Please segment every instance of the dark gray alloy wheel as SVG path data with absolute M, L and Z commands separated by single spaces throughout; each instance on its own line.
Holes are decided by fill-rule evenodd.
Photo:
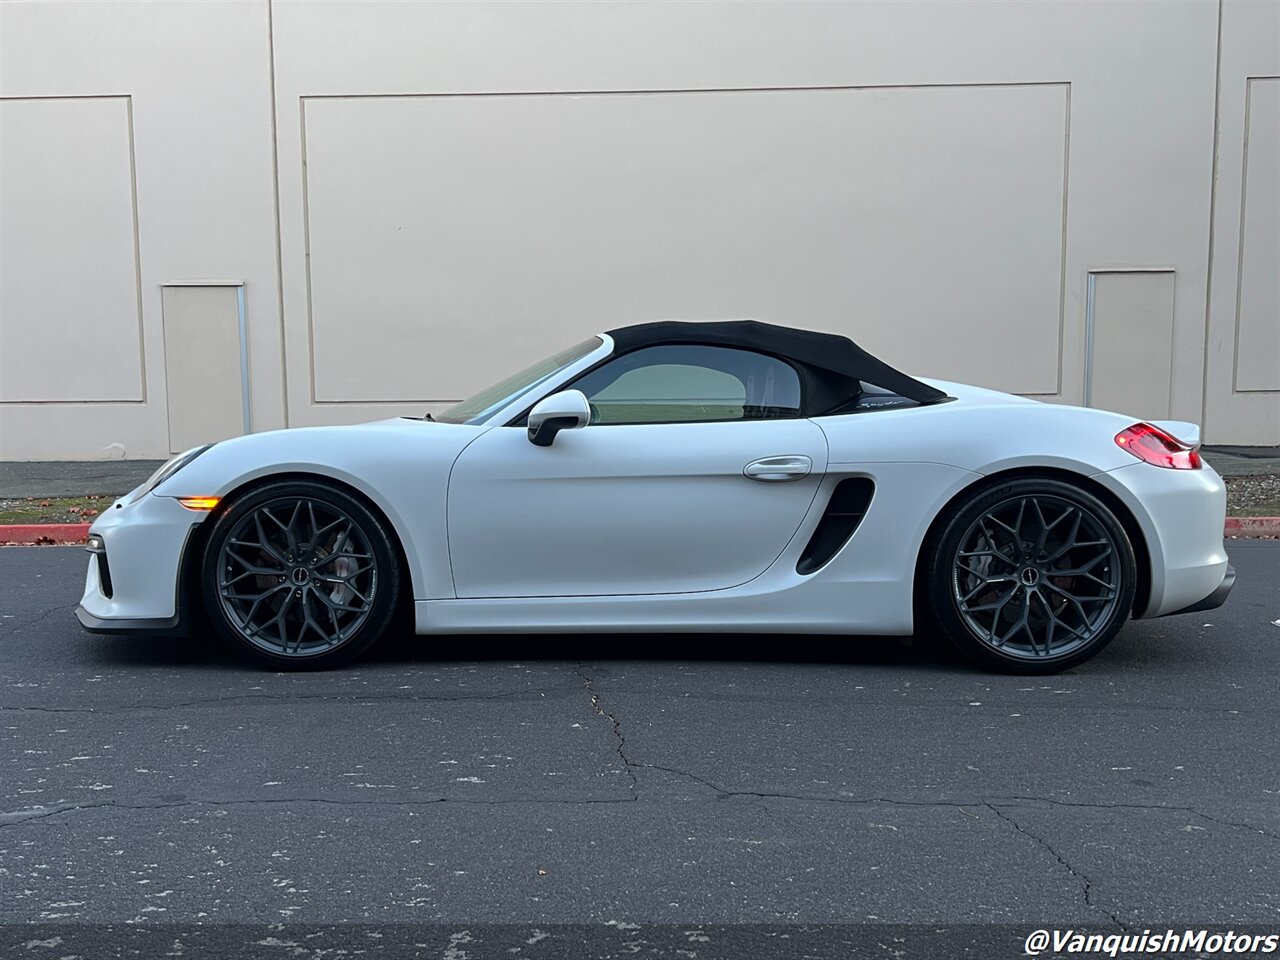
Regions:
M 1132 608 L 1137 573 L 1132 547 L 1122 525 L 1108 507 L 1090 493 L 1058 480 L 1027 478 L 981 492 L 955 512 L 936 544 L 929 587 L 934 613 L 949 638 L 966 653 L 985 664 L 1013 673 L 1052 673 L 1080 663 L 1100 651 L 1120 631 Z
M 283 481 L 267 485 L 234 502 L 217 520 L 205 553 L 204 596 L 215 626 L 233 645 L 257 659 L 283 669 L 311 669 L 338 665 L 362 653 L 384 632 L 394 609 L 399 586 L 398 564 L 385 527 L 363 503 L 343 491 L 318 481 Z

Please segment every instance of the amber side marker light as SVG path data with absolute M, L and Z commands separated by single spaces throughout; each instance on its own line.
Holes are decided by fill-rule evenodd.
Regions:
M 186 508 L 195 511 L 209 511 L 215 508 L 220 501 L 220 498 L 215 496 L 209 496 L 207 497 L 182 497 L 178 498 L 179 503 Z

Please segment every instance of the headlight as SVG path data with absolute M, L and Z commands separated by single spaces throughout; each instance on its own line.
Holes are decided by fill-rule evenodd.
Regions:
M 214 445 L 210 443 L 192 449 L 173 457 L 152 474 L 148 479 L 133 492 L 128 502 L 132 504 L 174 475 L 181 469 Z

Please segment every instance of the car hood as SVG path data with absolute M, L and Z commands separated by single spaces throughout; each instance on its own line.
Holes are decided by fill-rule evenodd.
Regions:
M 222 495 L 244 483 L 269 474 L 298 473 L 332 477 L 363 487 L 368 477 L 375 482 L 394 476 L 422 476 L 446 466 L 475 438 L 490 428 L 459 424 L 447 424 L 406 417 L 396 417 L 361 424 L 290 428 L 246 435 L 221 441 L 155 489 L 156 494 L 171 496 Z

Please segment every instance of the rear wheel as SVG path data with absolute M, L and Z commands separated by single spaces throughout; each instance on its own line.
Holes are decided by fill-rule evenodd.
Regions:
M 320 669 L 345 663 L 362 653 L 383 634 L 395 610 L 400 572 L 388 529 L 363 503 L 340 489 L 320 481 L 282 481 L 269 484 L 236 501 L 217 520 L 205 550 L 202 592 L 216 630 L 237 649 L 277 669 Z
M 927 592 L 932 611 L 946 636 L 967 655 L 985 665 L 1010 673 L 1045 674 L 1067 669 L 1092 657 L 1114 638 L 1130 614 L 1137 580 L 1133 549 L 1121 523 L 1107 505 L 1087 491 L 1056 479 L 1022 478 L 982 491 L 956 509 L 927 549 Z

